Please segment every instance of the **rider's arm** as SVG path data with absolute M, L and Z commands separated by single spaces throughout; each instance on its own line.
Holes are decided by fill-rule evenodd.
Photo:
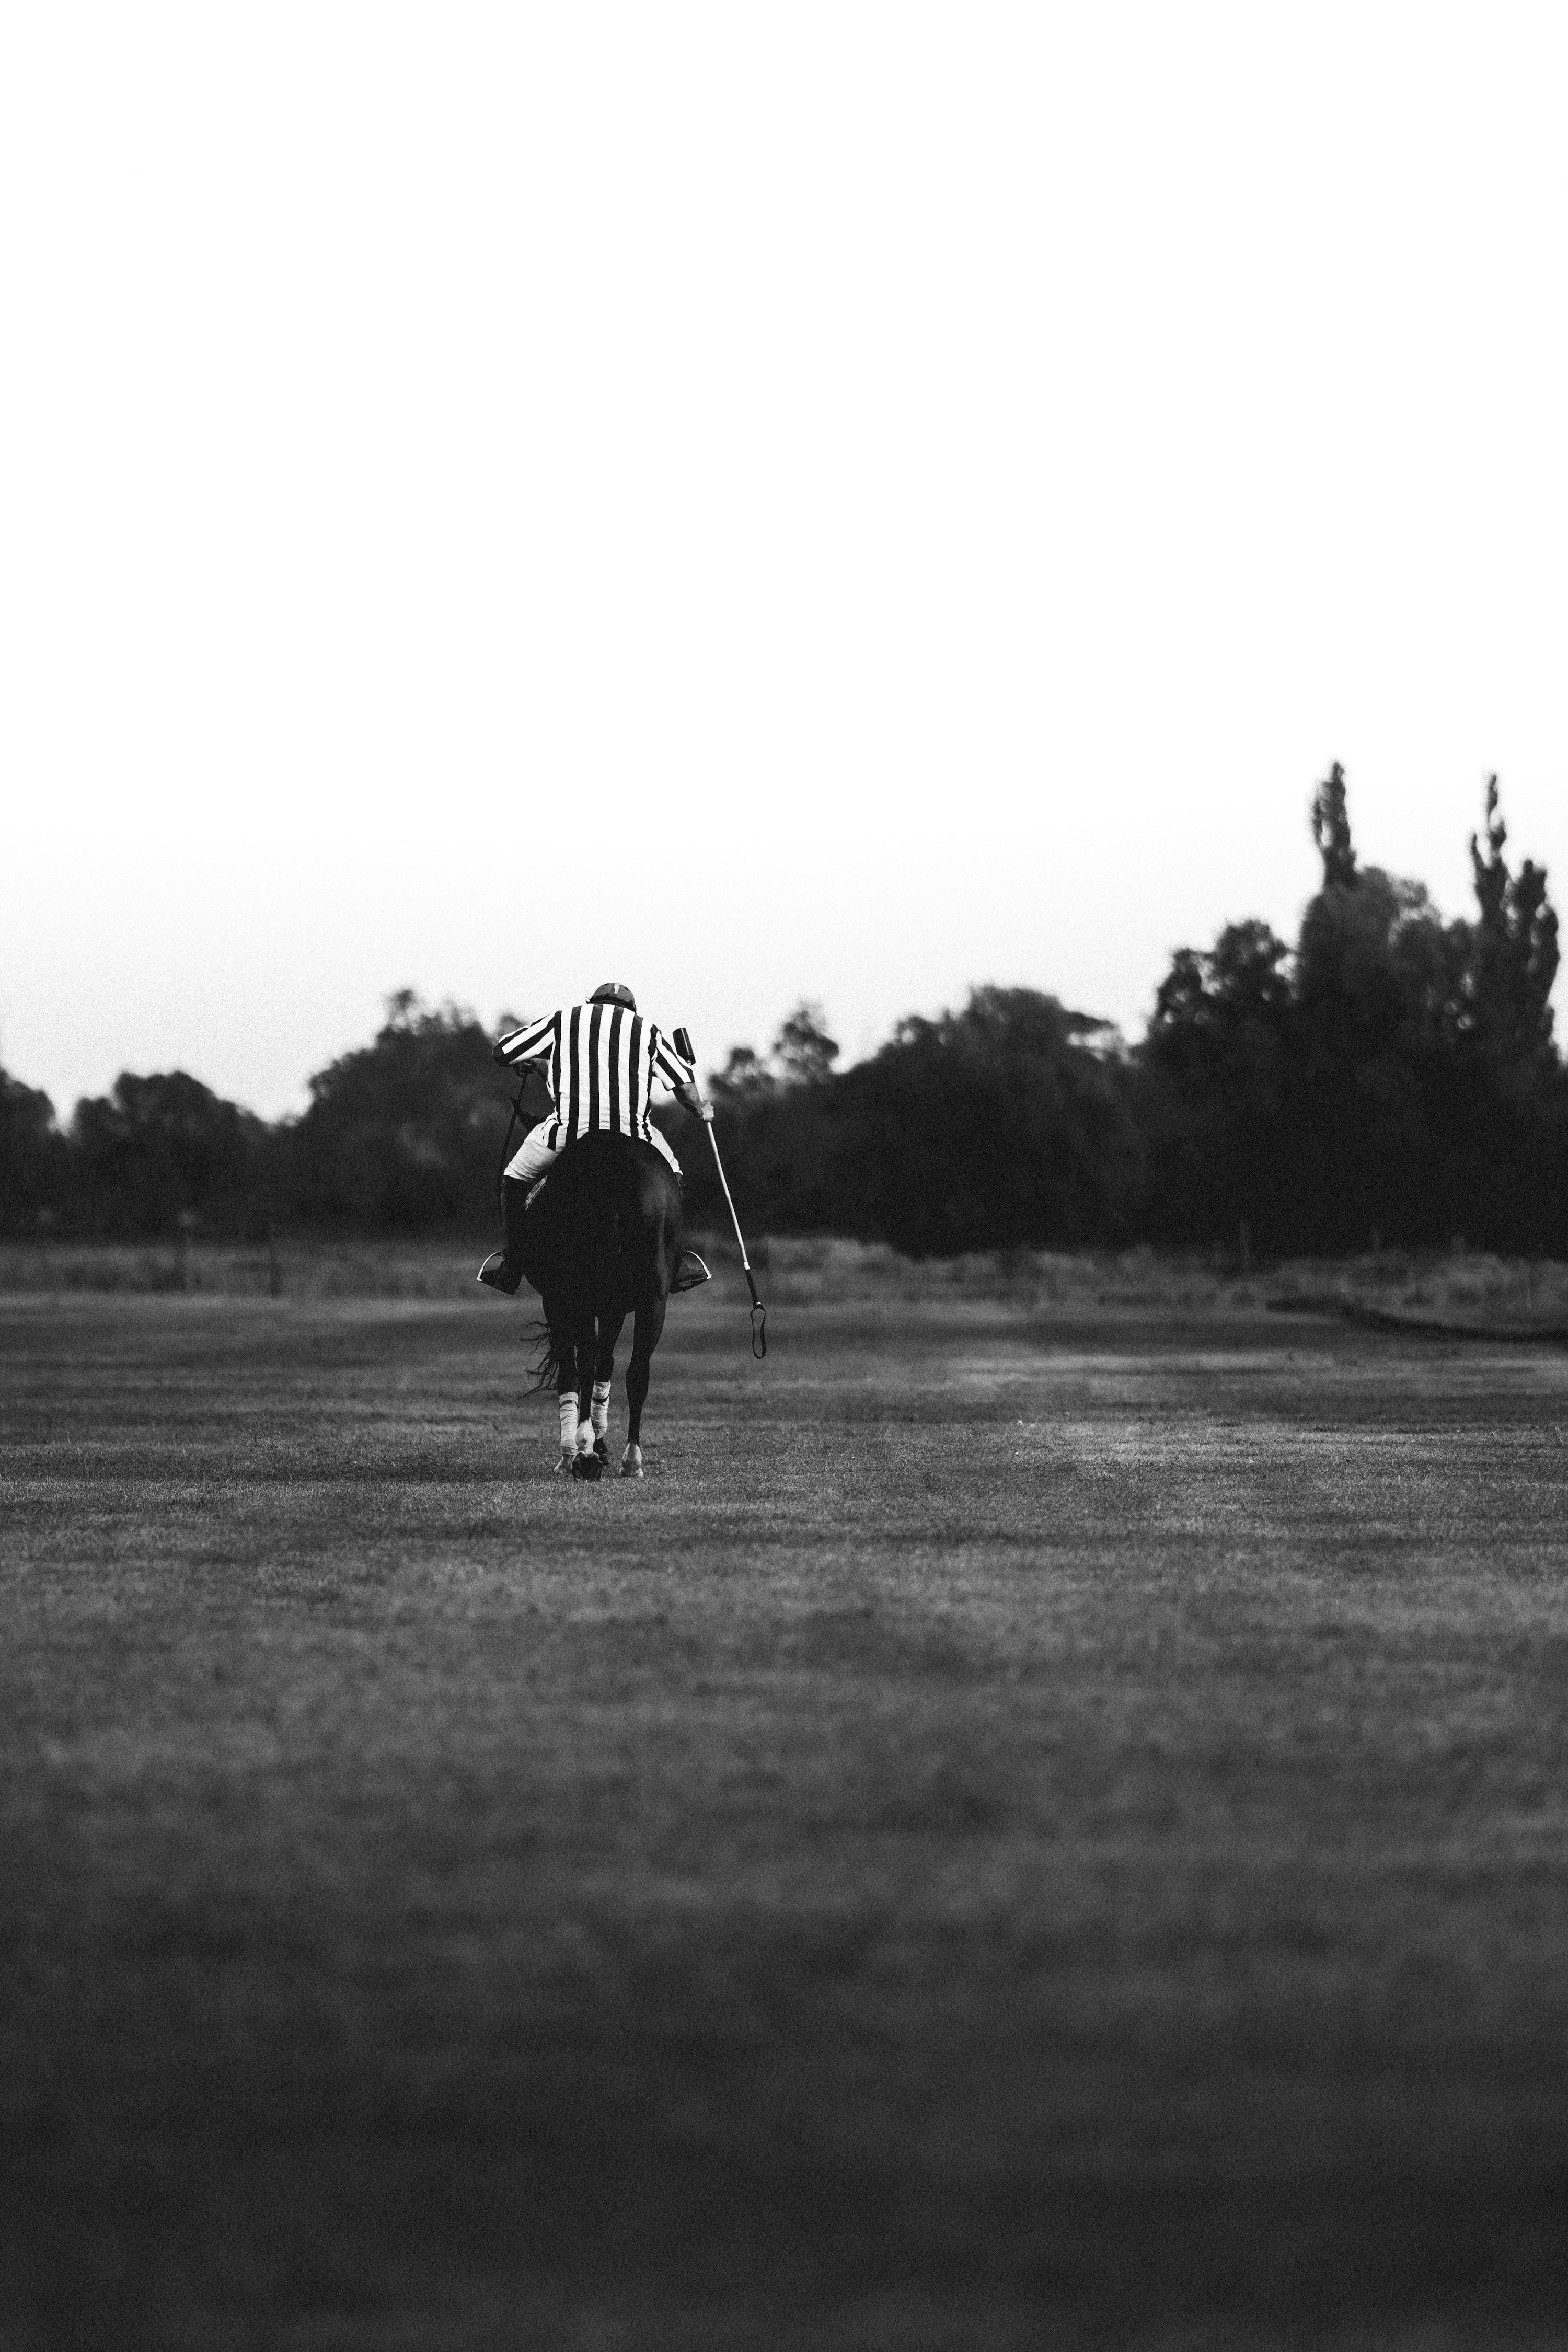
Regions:
M 673 1089 L 676 1097 L 688 1110 L 710 1123 L 714 1115 L 712 1104 L 703 1097 L 695 1080 L 682 1080 Z
M 652 1059 L 653 1073 L 668 1085 L 678 1100 L 696 1116 L 710 1121 L 713 1115 L 712 1108 L 702 1096 L 691 1063 L 675 1044 L 673 1038 L 656 1031 Z
M 553 1014 L 525 1023 L 504 1034 L 491 1048 L 491 1060 L 501 1066 L 516 1066 L 528 1061 L 547 1059 L 553 1045 L 557 1015 Z

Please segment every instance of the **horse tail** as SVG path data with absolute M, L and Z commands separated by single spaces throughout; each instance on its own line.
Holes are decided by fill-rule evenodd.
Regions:
M 531 1393 L 558 1390 L 565 1358 L 578 1343 L 583 1309 L 592 1317 L 595 1299 L 611 1286 L 619 1244 L 619 1210 L 592 1155 L 580 1141 L 574 1143 L 549 1181 L 556 1192 L 557 1246 L 575 1266 L 550 1287 L 549 1298 L 556 1318 L 553 1329 L 548 1316 L 524 1330 L 523 1344 L 539 1349 L 532 1369 Z
M 557 1389 L 562 1367 L 556 1342 L 552 1338 L 547 1322 L 542 1319 L 526 1328 L 522 1335 L 523 1346 L 537 1346 L 540 1351 L 531 1369 L 532 1378 L 530 1394 L 547 1391 L 553 1391 Z

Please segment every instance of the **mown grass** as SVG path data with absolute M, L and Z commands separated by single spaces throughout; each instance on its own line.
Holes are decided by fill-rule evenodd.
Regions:
M 1185 1307 L 933 1294 L 781 1302 L 766 1365 L 751 1363 L 740 1304 L 723 1285 L 678 1304 L 656 1366 L 647 1481 L 564 1488 L 549 1475 L 553 1414 L 523 1400 L 517 1314 L 496 1301 L 90 1297 L 12 1302 L 0 1316 L 5 1637 L 0 1655 L 2 2342 L 10 2345 L 721 2347 L 1555 2344 L 1568 2326 L 1568 1361 L 1294 1323 L 1216 1297 Z

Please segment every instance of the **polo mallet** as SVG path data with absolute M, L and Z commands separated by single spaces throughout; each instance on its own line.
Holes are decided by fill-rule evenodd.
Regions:
M 734 1229 L 752 1303 L 750 1313 L 752 1353 L 759 1361 L 766 1355 L 765 1306 L 758 1294 L 740 1224 L 722 1165 L 712 1120 L 704 1120 L 719 1177 Z M 672 1042 L 688 1064 L 695 1060 L 689 1032 L 679 1028 L 672 1033 Z

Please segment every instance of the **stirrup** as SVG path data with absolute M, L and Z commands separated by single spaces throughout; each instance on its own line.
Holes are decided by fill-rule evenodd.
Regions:
M 679 1255 L 670 1284 L 670 1295 L 697 1287 L 711 1279 L 710 1271 L 699 1253 L 690 1249 L 683 1249 Z
M 521 1267 L 514 1273 L 509 1273 L 505 1254 L 499 1251 L 491 1253 L 479 1270 L 475 1280 L 508 1296 L 514 1296 L 521 1286 L 522 1276 Z

